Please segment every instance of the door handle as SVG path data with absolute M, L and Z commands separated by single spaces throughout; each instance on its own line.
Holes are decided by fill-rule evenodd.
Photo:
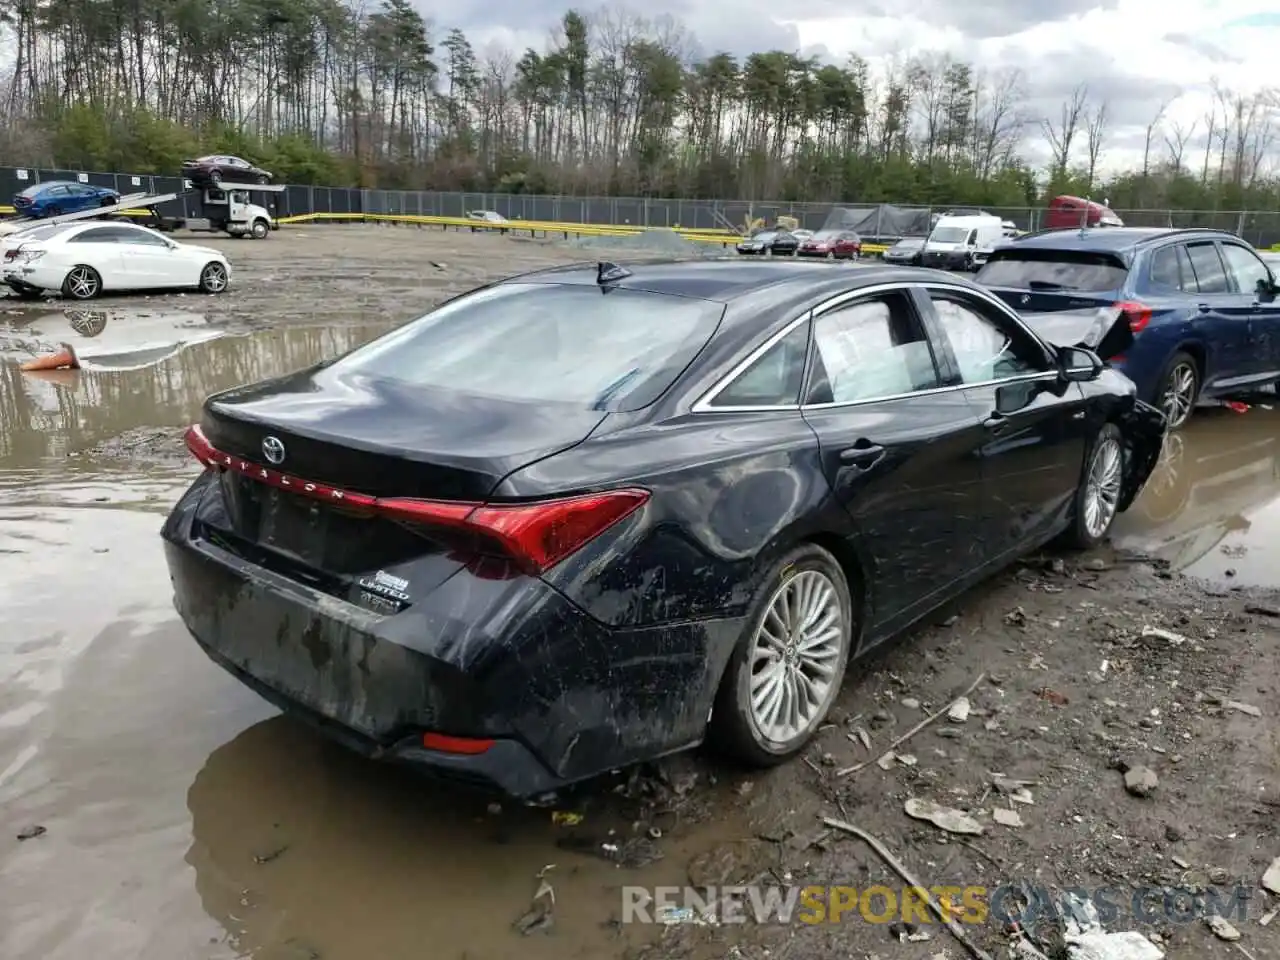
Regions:
M 1009 419 L 998 413 L 994 413 L 982 422 L 982 426 L 991 433 L 997 434 L 1003 432 L 1009 425 Z
M 868 470 L 885 456 L 885 449 L 881 446 L 861 439 L 854 446 L 842 450 L 839 455 L 840 463 L 848 465 L 854 465 Z
M 1210 312 L 1210 305 L 1206 303 L 1201 303 L 1197 305 L 1200 313 L 1206 313 Z

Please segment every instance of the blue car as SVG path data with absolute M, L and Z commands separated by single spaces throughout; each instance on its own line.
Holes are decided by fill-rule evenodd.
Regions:
M 113 205 L 119 201 L 120 195 L 115 189 L 71 181 L 47 181 L 29 187 L 13 197 L 13 204 L 17 214 L 34 217 L 50 217 Z
M 1128 317 L 1134 343 L 1110 362 L 1136 383 L 1141 398 L 1165 411 L 1171 430 L 1184 425 L 1199 400 L 1219 399 L 1280 383 L 1280 302 L 1275 269 L 1241 238 L 1224 231 L 1193 229 L 1100 228 L 1096 229 L 1043 231 L 1005 243 L 992 252 L 976 279 L 1015 309 L 1029 314 L 1117 306 Z

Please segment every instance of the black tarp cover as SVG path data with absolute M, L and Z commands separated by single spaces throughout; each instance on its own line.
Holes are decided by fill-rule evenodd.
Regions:
M 882 204 L 880 205 L 835 207 L 830 211 L 822 230 L 851 230 L 864 237 L 890 237 L 927 236 L 931 228 L 929 208 L 909 208 Z

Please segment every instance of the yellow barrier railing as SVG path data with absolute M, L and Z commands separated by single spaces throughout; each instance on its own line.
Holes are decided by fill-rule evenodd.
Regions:
M 576 223 L 572 222 L 515 220 L 499 224 L 462 217 L 384 213 L 380 214 L 359 212 L 347 213 L 315 212 L 277 218 L 280 225 L 328 221 L 386 222 L 461 228 L 475 230 L 537 234 L 561 234 L 565 236 L 597 236 L 632 237 L 648 232 L 671 232 L 691 242 L 717 244 L 723 247 L 734 245 L 742 238 L 740 234 L 721 228 L 690 228 Z M 866 254 L 879 254 L 890 248 L 888 244 L 863 243 L 861 251 Z M 152 215 L 149 210 L 132 209 L 118 212 L 130 217 L 147 217 Z M 13 206 L 0 206 L 0 214 L 15 213 Z M 1280 253 L 1280 242 L 1269 249 Z

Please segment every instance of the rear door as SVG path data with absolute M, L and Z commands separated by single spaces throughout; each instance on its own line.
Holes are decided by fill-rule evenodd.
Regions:
M 1252 296 L 1246 297 L 1237 292 L 1215 241 L 1206 240 L 1186 243 L 1187 256 L 1195 278 L 1194 299 L 1198 315 L 1194 323 L 1207 343 L 1209 355 L 1204 376 L 1204 392 L 1226 392 L 1249 381 L 1254 367 L 1251 352 Z
M 1250 313 L 1248 371 L 1251 376 L 1264 381 L 1280 380 L 1280 304 L 1274 296 L 1259 295 L 1259 283 L 1267 284 L 1272 279 L 1268 267 L 1252 249 L 1242 244 L 1222 242 L 1221 251 L 1242 304 L 1247 300 Z
M 1082 471 L 1089 427 L 1084 394 L 1078 384 L 1061 382 L 1051 355 L 1020 323 L 981 296 L 959 288 L 934 286 L 925 288 L 931 310 L 930 327 L 941 355 L 963 384 L 963 392 L 985 432 L 979 448 L 984 495 L 981 528 L 975 535 L 985 559 L 994 561 L 1038 544 L 1057 530 L 1069 514 Z
M 940 375 L 912 296 L 904 285 L 837 298 L 815 311 L 810 371 L 801 412 L 818 437 L 823 470 L 836 496 L 853 520 L 853 544 L 869 573 L 869 633 L 881 633 L 913 618 L 922 606 L 981 563 L 973 547 L 981 494 L 979 466 L 976 455 L 982 432 L 978 419 L 959 391 L 942 389 Z

